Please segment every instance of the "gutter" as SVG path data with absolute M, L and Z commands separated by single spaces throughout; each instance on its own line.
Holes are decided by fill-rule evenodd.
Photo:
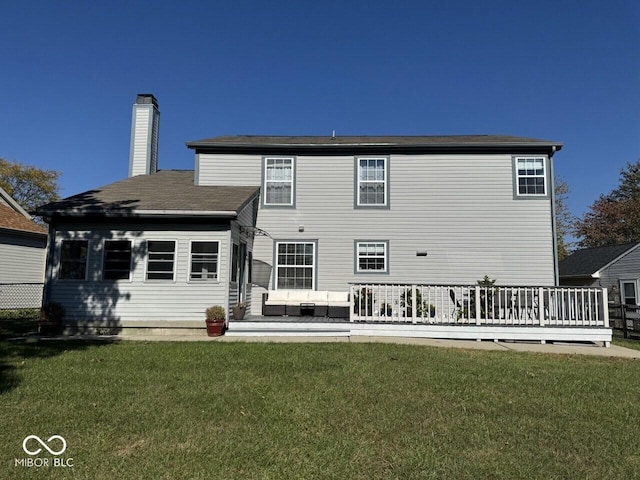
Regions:
M 117 218 L 153 218 L 157 217 L 166 218 L 186 218 L 190 217 L 199 218 L 211 217 L 222 218 L 230 218 L 232 219 L 237 217 L 237 211 L 203 211 L 181 210 L 127 210 L 91 211 L 79 209 L 67 210 L 48 212 L 39 211 L 38 214 L 49 218 L 54 217 L 75 217 L 79 218 L 84 217 Z

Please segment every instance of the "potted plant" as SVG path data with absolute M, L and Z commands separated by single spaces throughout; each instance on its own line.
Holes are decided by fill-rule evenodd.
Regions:
M 420 290 L 416 290 L 416 313 L 418 317 L 435 317 L 436 311 L 435 305 L 428 303 L 425 299 L 423 302 L 422 293 Z M 412 289 L 408 289 L 403 293 L 401 295 L 400 305 L 404 310 L 403 314 L 407 317 L 411 316 L 412 312 Z
M 225 309 L 221 306 L 216 305 L 216 306 L 209 307 L 206 311 L 206 324 L 207 332 L 208 336 L 219 336 L 224 335 L 226 314 Z
M 41 307 L 39 321 L 39 333 L 47 335 L 61 333 L 62 327 L 62 320 L 65 314 L 65 309 L 59 302 L 48 302 Z
M 381 304 L 380 315 L 383 316 L 391 317 L 393 314 L 393 308 L 391 304 L 385 302 Z
M 247 303 L 245 302 L 240 302 L 233 307 L 232 306 L 233 316 L 235 320 L 240 320 L 244 319 L 245 313 L 246 313 Z

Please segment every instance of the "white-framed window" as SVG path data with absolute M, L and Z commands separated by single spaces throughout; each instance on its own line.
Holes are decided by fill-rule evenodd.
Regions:
M 89 245 L 88 240 L 62 240 L 60 250 L 60 260 L 58 278 L 62 280 L 86 280 Z
M 175 250 L 176 242 L 164 240 L 147 240 L 147 263 L 146 280 L 174 280 L 175 255 Z
M 384 207 L 388 205 L 388 158 L 384 157 L 357 157 L 357 192 L 356 205 L 363 207 Z
M 518 196 L 547 196 L 546 165 L 546 157 L 515 157 L 516 171 L 516 187 Z
M 316 251 L 316 242 L 299 242 L 276 242 L 275 251 L 276 260 L 275 279 L 275 284 L 277 289 L 315 289 Z
M 132 252 L 131 241 L 127 240 L 105 240 L 103 247 L 103 280 L 130 280 L 131 268 Z
M 275 206 L 292 207 L 294 204 L 294 157 L 264 157 L 264 183 L 263 187 L 264 193 L 263 202 L 265 206 Z
M 218 271 L 219 261 L 219 241 L 192 241 L 190 252 L 190 280 L 195 281 L 217 280 L 219 275 Z
M 388 273 L 388 241 L 356 241 L 356 273 Z
M 634 280 L 620 280 L 621 289 L 621 293 L 622 301 L 624 305 L 638 305 L 637 288 L 637 282 Z

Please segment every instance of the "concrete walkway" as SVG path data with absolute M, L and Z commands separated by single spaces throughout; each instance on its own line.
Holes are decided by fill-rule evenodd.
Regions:
M 74 339 L 83 340 L 162 341 L 179 341 L 183 342 L 204 341 L 232 342 L 283 343 L 389 343 L 465 349 L 503 351 L 531 352 L 553 354 L 578 355 L 588 355 L 606 357 L 631 358 L 640 359 L 640 350 L 636 350 L 614 345 L 607 348 L 599 345 L 589 344 L 578 344 L 559 342 L 543 344 L 532 342 L 504 342 L 461 340 L 428 339 L 424 338 L 352 336 L 336 337 L 306 336 L 231 336 L 209 337 L 197 335 L 178 335 L 169 334 L 165 335 L 84 336 L 78 335 L 59 337 L 69 341 Z

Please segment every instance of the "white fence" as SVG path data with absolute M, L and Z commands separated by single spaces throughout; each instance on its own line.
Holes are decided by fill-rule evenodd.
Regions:
M 609 327 L 607 292 L 604 288 L 506 286 L 375 284 L 351 284 L 350 289 L 351 301 L 350 322 L 410 323 L 415 324 L 450 325 L 565 327 Z

